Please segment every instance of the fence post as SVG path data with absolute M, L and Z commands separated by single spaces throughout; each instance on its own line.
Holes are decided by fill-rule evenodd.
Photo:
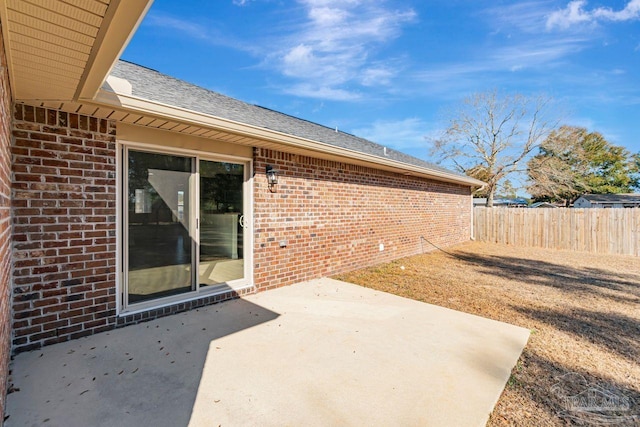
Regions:
M 473 207 L 473 238 L 478 241 L 508 244 L 516 246 L 535 247 L 640 256 L 640 208 L 615 208 L 609 209 L 593 208 L 589 209 L 557 208 L 518 209 L 501 207 Z

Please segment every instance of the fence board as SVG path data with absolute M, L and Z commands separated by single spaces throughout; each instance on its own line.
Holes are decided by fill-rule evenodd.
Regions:
M 539 247 L 583 251 L 598 253 L 620 254 L 640 256 L 640 208 L 598 209 L 549 208 L 527 209 L 495 207 L 494 208 L 474 207 L 474 240 L 529 247 Z

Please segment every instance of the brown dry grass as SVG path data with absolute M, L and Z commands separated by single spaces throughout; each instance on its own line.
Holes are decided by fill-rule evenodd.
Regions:
M 437 251 L 341 275 L 338 279 L 441 306 L 525 327 L 531 331 L 531 336 L 488 422 L 490 426 L 592 425 L 613 421 L 618 425 L 640 425 L 640 258 L 624 256 L 611 256 L 470 242 L 447 250 L 450 254 Z M 619 400 L 612 402 L 623 409 L 616 411 L 589 412 L 570 410 L 561 396 L 574 395 L 597 386 Z

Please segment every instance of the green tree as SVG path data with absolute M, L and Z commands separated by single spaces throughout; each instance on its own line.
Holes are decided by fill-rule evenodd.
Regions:
M 465 174 L 482 180 L 487 184 L 478 193 L 487 197 L 487 206 L 493 206 L 493 199 L 500 182 L 513 173 L 519 172 L 518 167 L 543 140 L 556 125 L 555 121 L 550 118 L 551 99 L 543 96 L 533 98 L 517 95 L 500 97 L 495 91 L 476 94 L 464 99 L 460 108 L 452 114 L 448 127 L 441 137 L 433 141 L 431 155 L 436 157 L 438 161 L 448 163 Z
M 610 144 L 599 132 L 589 132 L 583 127 L 563 126 L 548 136 L 539 148 L 539 153 L 528 161 L 529 184 L 527 189 L 535 201 L 562 201 L 568 206 L 572 200 L 585 193 L 595 194 L 622 193 L 630 192 L 640 184 L 640 177 L 638 173 L 640 169 L 640 155 L 631 155 L 625 148 Z

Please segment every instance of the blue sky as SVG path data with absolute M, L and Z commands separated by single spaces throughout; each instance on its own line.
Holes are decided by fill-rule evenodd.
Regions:
M 547 95 L 554 97 L 563 123 L 601 132 L 610 142 L 640 153 L 640 0 L 581 1 L 553 0 L 530 1 L 482 0 L 214 0 L 156 0 L 125 52 L 123 58 L 221 93 L 361 136 L 430 161 L 427 138 L 437 136 L 446 126 L 447 113 L 472 93 L 496 90 L 504 94 Z

